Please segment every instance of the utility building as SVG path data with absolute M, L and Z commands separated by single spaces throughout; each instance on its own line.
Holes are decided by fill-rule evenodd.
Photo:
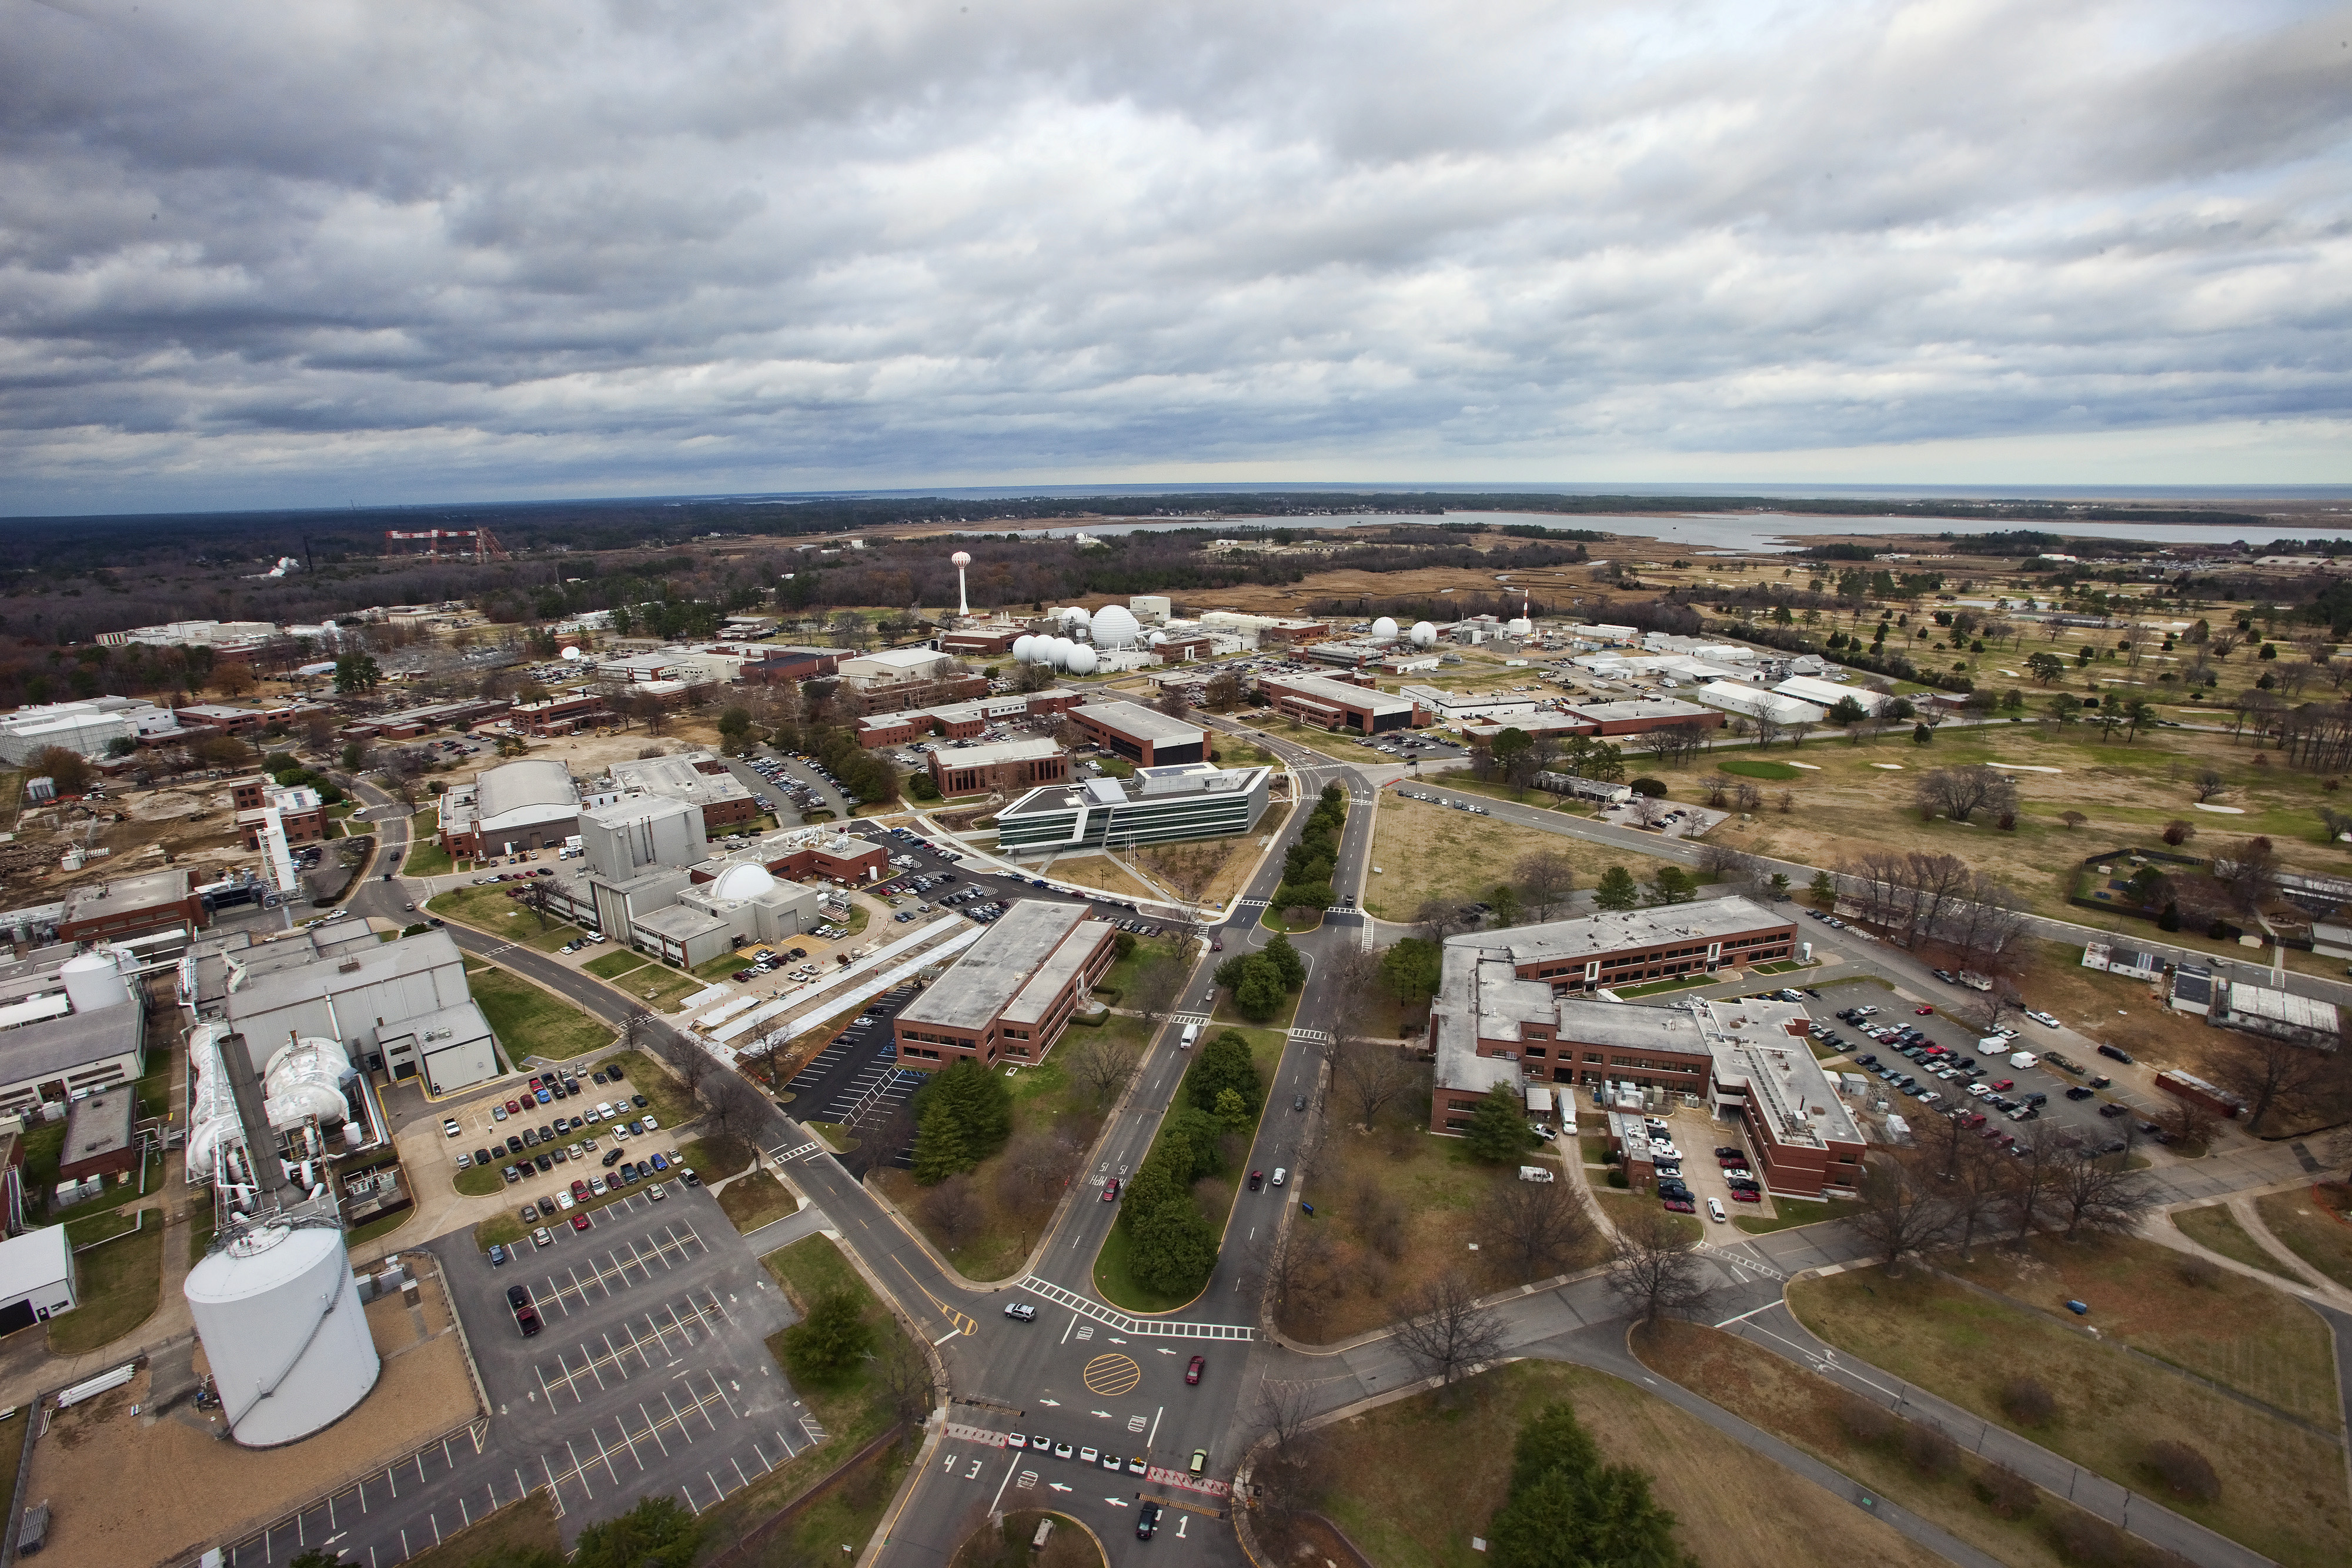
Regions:
M 1115 959 L 1116 925 L 1087 917 L 1084 907 L 1019 899 L 943 976 L 898 1013 L 894 1026 L 900 1067 L 930 1070 L 967 1058 L 992 1066 L 1000 1061 L 1030 1064 L 1044 1060 L 1084 1000 L 1087 987 L 1100 978 Z

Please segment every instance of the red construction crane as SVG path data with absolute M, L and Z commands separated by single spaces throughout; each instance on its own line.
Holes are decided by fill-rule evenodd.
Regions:
M 488 527 L 468 529 L 386 530 L 387 555 L 415 554 L 434 560 L 467 557 L 477 563 L 512 559 Z M 466 541 L 464 545 L 445 550 L 443 541 Z M 423 549 L 402 548 L 414 542 L 422 543 Z

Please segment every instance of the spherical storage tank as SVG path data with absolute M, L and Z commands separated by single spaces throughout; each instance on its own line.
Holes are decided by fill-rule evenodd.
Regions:
M 1092 622 L 1093 642 L 1099 648 L 1122 648 L 1135 644 L 1140 637 L 1140 624 L 1130 612 L 1121 606 L 1112 605 L 1097 612 Z
M 1098 665 L 1095 651 L 1090 647 L 1080 645 L 1073 648 L 1066 658 L 1066 666 L 1069 673 L 1082 676 L 1093 674 Z
M 381 1371 L 341 1232 L 331 1225 L 265 1225 L 236 1235 L 192 1268 L 184 1287 L 233 1436 L 241 1446 L 261 1448 L 294 1442 L 329 1426 L 353 1408 L 375 1385 Z
M 1375 641 L 1385 643 L 1394 641 L 1399 635 L 1399 624 L 1391 618 L 1384 616 L 1376 620 L 1371 626 L 1370 634 Z
M 1019 663 L 1033 663 L 1034 651 L 1040 639 L 1033 634 L 1024 634 L 1015 639 L 1011 650 L 1013 658 Z
M 1432 646 L 1436 640 L 1436 630 L 1431 622 L 1423 621 L 1414 624 L 1410 632 L 1410 639 L 1414 646 L 1424 648 Z

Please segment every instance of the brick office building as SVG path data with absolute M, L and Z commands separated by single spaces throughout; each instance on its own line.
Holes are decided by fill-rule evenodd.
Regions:
M 894 1025 L 899 1066 L 930 1071 L 963 1059 L 1030 1064 L 1043 1060 L 1066 1028 L 1089 986 L 1099 979 L 1114 962 L 1117 928 L 1111 922 L 1088 918 L 1085 907 L 1019 899 L 949 970 L 898 1014 Z
M 1325 728 L 1367 735 L 1412 728 L 1427 722 L 1427 711 L 1410 698 L 1382 693 L 1371 685 L 1328 675 L 1287 674 L 1260 675 L 1257 685 L 1277 712 Z
M 1730 896 L 1453 937 L 1447 945 L 1466 944 L 1507 953 L 1519 978 L 1544 980 L 1563 990 L 1593 989 L 1785 959 L 1792 955 L 1796 939 L 1795 923 L 1748 899 Z
M 1037 737 L 935 749 L 928 756 L 930 776 L 943 796 L 954 796 L 986 790 L 1018 792 L 1069 779 L 1069 757 L 1050 738 Z
M 1082 734 L 1100 747 L 1145 768 L 1207 760 L 1207 734 L 1202 727 L 1129 702 L 1110 702 L 1083 706 L 1070 710 L 1069 717 Z

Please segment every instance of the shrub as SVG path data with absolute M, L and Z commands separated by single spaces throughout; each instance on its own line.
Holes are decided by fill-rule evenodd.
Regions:
M 1667 788 L 1662 781 L 1653 778 L 1643 777 L 1633 779 L 1628 786 L 1633 792 L 1654 799 L 1664 799 L 1668 793 Z
M 2039 1490 L 2017 1472 L 2003 1466 L 1994 1466 L 1975 1479 L 1972 1485 L 1977 1497 L 2000 1518 L 2015 1520 L 2030 1514 L 2038 1506 Z
M 2207 1503 L 2217 1499 L 2221 1490 L 2219 1479 L 2207 1457 L 2189 1444 L 2166 1439 L 2150 1445 L 2146 1455 L 2146 1465 L 2175 1496 Z
M 2078 1510 L 2067 1510 L 2053 1521 L 2052 1538 L 2063 1558 L 2090 1568 L 2104 1568 L 2130 1562 L 2133 1552 L 2127 1538 L 2115 1525 Z
M 2213 1261 L 2201 1256 L 2185 1255 L 2179 1259 L 2176 1268 L 2179 1278 L 2186 1284 L 2197 1289 L 2210 1289 L 2218 1284 L 2222 1272 Z
M 2032 1377 L 2019 1375 L 2009 1378 L 2002 1386 L 2000 1397 L 2002 1409 L 2021 1426 L 2040 1427 L 2051 1419 L 2055 1410 L 2054 1398 L 2043 1385 Z
M 1939 1427 L 1928 1422 L 1920 1421 L 1910 1424 L 1905 1432 L 1903 1445 L 1905 1456 L 1915 1470 L 1926 1477 L 1939 1478 L 1948 1473 L 1958 1462 L 1958 1449 L 1952 1438 Z
M 1608 1184 L 1612 1188 L 1625 1189 L 1630 1186 L 1627 1174 L 1622 1168 L 1612 1168 L 1608 1171 L 1606 1178 Z
M 1853 1440 L 1867 1444 L 1883 1444 L 1896 1435 L 1901 1424 L 1891 1413 L 1873 1402 L 1856 1396 L 1848 1395 L 1842 1402 L 1839 1412 L 1840 1424 Z

